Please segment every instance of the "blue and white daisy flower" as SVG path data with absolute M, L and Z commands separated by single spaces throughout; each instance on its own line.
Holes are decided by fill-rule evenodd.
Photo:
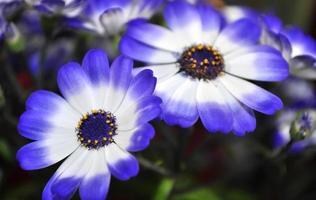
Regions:
M 22 147 L 17 154 L 21 167 L 26 170 L 40 169 L 66 159 L 49 181 L 43 192 L 43 199 L 69 199 L 79 187 L 81 199 L 104 199 L 107 195 L 111 174 L 120 180 L 126 180 L 136 175 L 139 170 L 137 159 L 129 153 L 142 150 L 147 147 L 154 134 L 154 128 L 147 122 L 159 116 L 161 99 L 152 95 L 155 87 L 156 80 L 150 70 L 144 70 L 136 76 L 132 77 L 132 60 L 122 56 L 115 59 L 110 69 L 105 53 L 101 50 L 90 50 L 83 59 L 82 68 L 79 63 L 71 62 L 63 66 L 58 73 L 57 81 L 60 90 L 64 98 L 54 93 L 45 90 L 35 92 L 29 97 L 26 103 L 26 110 L 20 118 L 18 129 L 21 135 L 36 141 Z
M 315 80 L 316 78 L 316 43 L 315 39 L 308 35 L 303 32 L 300 28 L 296 27 L 287 27 L 289 28 L 284 29 L 282 33 L 287 37 L 292 47 L 290 65 L 291 73 L 294 75 L 302 78 Z
M 266 15 L 262 17 L 264 27 L 263 32 L 261 39 L 261 43 L 264 44 L 269 45 L 281 51 L 283 56 L 289 63 L 291 75 L 306 79 L 316 79 L 316 41 L 310 36 L 306 34 L 300 29 L 297 27 L 283 27 L 283 24 L 281 20 L 275 16 L 271 15 Z
M 304 33 L 301 29 L 297 27 L 292 26 L 284 29 L 282 32 L 288 39 L 290 41 L 292 48 L 292 52 L 291 57 L 302 56 L 304 55 L 309 56 L 316 58 L 316 41 L 310 36 Z
M 101 35 L 111 36 L 119 33 L 123 28 L 127 22 L 133 19 L 140 18 L 150 18 L 159 8 L 163 0 L 102 0 L 104 1 L 96 0 L 87 0 L 86 5 L 81 17 L 68 19 L 68 22 L 70 26 L 77 28 L 85 29 Z
M 312 145 L 316 145 L 316 113 L 315 109 L 311 108 L 290 108 L 281 112 L 277 121 L 277 131 L 274 137 L 274 144 L 275 148 L 281 148 L 286 146 L 290 144 L 290 152 L 299 152 Z
M 25 0 L 28 4 L 32 6 L 36 9 L 44 13 L 49 14 L 60 14 L 65 16 L 72 17 L 77 16 L 82 10 L 84 6 L 86 0 Z
M 285 79 L 288 74 L 288 65 L 279 52 L 275 49 L 257 44 L 261 32 L 260 27 L 251 21 L 245 19 L 223 26 L 222 16 L 210 6 L 195 6 L 184 2 L 176 1 L 168 4 L 163 12 L 168 28 L 140 21 L 135 21 L 130 23 L 120 43 L 120 49 L 125 55 L 149 64 L 145 69 L 152 69 L 157 79 L 156 95 L 162 98 L 163 102 L 162 106 L 163 112 L 161 116 L 169 125 L 177 124 L 183 127 L 192 126 L 200 117 L 205 127 L 212 132 L 218 131 L 225 132 L 233 131 L 238 134 L 242 134 L 255 130 L 256 122 L 253 110 L 268 114 L 273 114 L 283 106 L 279 98 L 267 91 L 244 79 L 263 81 L 279 81 Z

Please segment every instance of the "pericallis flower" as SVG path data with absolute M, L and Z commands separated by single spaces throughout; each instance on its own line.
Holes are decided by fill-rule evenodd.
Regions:
M 316 144 L 316 111 L 312 108 L 302 108 L 296 107 L 298 108 L 290 108 L 283 111 L 280 114 L 277 121 L 277 131 L 274 137 L 274 144 L 275 148 L 280 148 L 290 144 L 290 152 L 298 152 L 309 146 Z
M 104 199 L 107 195 L 111 174 L 121 180 L 126 180 L 136 175 L 139 170 L 137 159 L 129 153 L 142 150 L 147 147 L 154 134 L 154 128 L 147 122 L 159 116 L 161 99 L 152 95 L 155 87 L 156 80 L 150 70 L 144 70 L 136 76 L 132 77 L 132 61 L 122 55 L 115 59 L 110 69 L 105 53 L 101 50 L 90 50 L 83 59 L 82 67 L 77 63 L 71 62 L 63 66 L 58 74 L 57 80 L 59 88 L 64 98 L 54 93 L 47 91 L 36 91 L 28 99 L 26 103 L 26 110 L 21 117 L 18 126 L 18 130 L 22 136 L 36 141 L 26 145 L 18 151 L 17 157 L 22 168 L 26 170 L 40 169 L 49 166 L 66 158 L 66 159 L 46 185 L 42 195 L 43 199 L 69 199 L 79 187 L 81 199 Z
M 307 79 L 316 79 L 316 41 L 310 36 L 306 34 L 300 29 L 297 27 L 292 26 L 290 27 L 283 27 L 283 24 L 281 20 L 275 16 L 271 15 L 265 15 L 262 17 L 264 26 L 263 33 L 261 39 L 261 43 L 272 46 L 277 49 L 281 51 L 285 59 L 288 61 L 291 73 L 291 75 L 302 78 Z
M 0 40 L 2 40 L 6 35 L 10 38 L 14 37 L 14 35 L 12 34 L 14 26 L 11 22 L 8 22 L 6 18 L 7 16 L 12 14 L 12 12 L 16 11 L 19 6 L 20 6 L 21 2 L 20 0 L 3 0 L 1 1 L 0 2 Z
M 281 33 L 283 29 L 283 25 L 281 20 L 275 16 L 270 14 L 264 14 L 257 12 L 249 7 L 237 6 L 226 6 L 221 10 L 227 22 L 234 22 L 241 19 L 247 19 L 252 20 L 256 23 L 260 24 L 262 29 L 260 39 L 260 44 L 266 45 L 270 46 L 279 50 L 287 61 L 289 61 L 291 57 L 291 45 L 288 39 L 285 35 Z
M 61 14 L 65 16 L 72 17 L 77 16 L 82 10 L 84 6 L 86 0 L 25 0 L 29 5 L 33 6 L 38 10 L 44 13 L 51 14 Z
M 45 58 L 43 60 L 42 56 L 42 53 L 40 49 L 40 45 L 36 50 L 28 52 L 27 61 L 28 65 L 28 69 L 29 69 L 32 75 L 36 76 L 40 75 L 44 75 L 44 76 L 48 74 L 51 75 L 58 70 L 58 67 L 66 61 L 64 60 L 68 60 L 71 55 L 73 54 L 74 48 L 75 48 L 74 43 L 71 39 L 67 38 L 68 39 L 64 38 L 57 40 L 46 48 Z
M 78 28 L 85 29 L 96 33 L 100 35 L 111 36 L 117 34 L 121 31 L 127 22 L 133 19 L 140 18 L 150 18 L 159 8 L 162 1 L 163 0 L 101 0 L 87 0 L 85 8 L 83 11 L 81 16 L 77 18 L 72 18 L 68 19 L 68 24 L 73 27 Z
M 163 102 L 162 106 L 163 112 L 161 116 L 169 125 L 177 124 L 183 127 L 192 126 L 200 117 L 205 127 L 212 132 L 217 131 L 226 132 L 233 131 L 239 135 L 254 130 L 256 122 L 253 111 L 254 110 L 270 115 L 282 107 L 282 103 L 279 98 L 267 91 L 244 79 L 263 81 L 279 81 L 285 79 L 288 74 L 288 65 L 277 50 L 266 46 L 258 45 L 260 34 L 260 27 L 251 21 L 245 19 L 223 26 L 222 16 L 209 6 L 194 6 L 185 2 L 175 1 L 167 5 L 164 11 L 164 15 L 168 28 L 140 21 L 130 22 L 125 35 L 122 39 L 120 45 L 120 50 L 126 55 L 149 64 L 145 69 L 152 69 L 157 79 L 156 95 L 162 98 Z

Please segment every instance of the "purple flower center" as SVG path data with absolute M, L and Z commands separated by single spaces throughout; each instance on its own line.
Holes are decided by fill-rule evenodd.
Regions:
M 90 113 L 88 113 L 81 118 L 76 128 L 77 137 L 81 144 L 89 149 L 99 149 L 99 148 L 114 142 L 113 136 L 117 135 L 116 131 L 117 129 L 116 118 L 112 113 L 101 110 L 94 110 Z
M 179 60 L 180 66 L 180 71 L 184 71 L 187 74 L 194 78 L 196 78 L 206 80 L 210 80 L 214 79 L 223 71 L 224 65 L 224 60 L 222 56 L 219 51 L 210 45 L 198 44 L 199 45 L 194 45 L 185 50 L 182 54 Z

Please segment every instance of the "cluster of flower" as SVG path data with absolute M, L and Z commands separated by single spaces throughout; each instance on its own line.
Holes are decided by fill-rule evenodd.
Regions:
M 64 65 L 58 70 L 57 81 L 62 97 L 52 92 L 43 90 L 32 93 L 26 103 L 26 110 L 20 118 L 18 129 L 21 135 L 35 141 L 22 147 L 17 154 L 21 167 L 27 170 L 40 169 L 51 165 L 69 156 L 50 179 L 43 192 L 43 199 L 69 199 L 79 187 L 81 199 L 104 199 L 107 195 L 111 174 L 120 180 L 126 180 L 138 174 L 139 168 L 137 159 L 129 153 L 145 149 L 154 135 L 154 129 L 148 121 L 159 118 L 169 125 L 178 125 L 184 128 L 191 127 L 200 119 L 205 128 L 210 132 L 234 133 L 239 136 L 256 129 L 255 110 L 270 116 L 283 108 L 283 103 L 277 96 L 251 82 L 252 81 L 281 82 L 282 92 L 289 97 L 289 107 L 280 112 L 275 143 L 279 148 L 291 142 L 296 150 L 313 143 L 315 139 L 316 117 L 313 88 L 308 79 L 316 79 L 316 42 L 297 27 L 285 27 L 277 17 L 258 13 L 247 8 L 228 6 L 218 9 L 201 1 L 190 2 L 178 0 L 166 2 L 159 0 L 47 0 L 1 0 L 0 5 L 0 38 L 12 42 L 18 41 L 20 35 L 37 34 L 37 47 L 28 47 L 28 65 L 33 74 L 38 74 L 42 49 L 46 47 L 40 44 L 42 32 L 40 21 L 40 14 L 61 16 L 66 25 L 78 31 L 85 31 L 97 37 L 104 37 L 113 40 L 115 36 L 121 35 L 118 48 L 122 55 L 117 57 L 110 66 L 108 57 L 102 49 L 92 49 L 86 53 L 81 64 L 73 62 Z M 61 65 L 74 49 L 69 42 L 61 41 L 46 49 L 47 59 L 44 63 L 48 68 Z M 21 22 L 14 24 L 8 21 L 8 15 L 22 6 L 29 6 Z M 153 23 L 148 19 L 162 11 L 165 26 Z M 143 66 L 134 68 L 132 59 L 141 62 Z

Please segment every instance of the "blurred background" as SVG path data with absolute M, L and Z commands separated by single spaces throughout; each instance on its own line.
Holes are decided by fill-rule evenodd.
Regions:
M 139 175 L 126 182 L 118 181 L 112 177 L 108 198 L 116 200 L 143 199 L 164 200 L 162 199 L 182 200 L 316 200 L 316 147 L 311 147 L 299 153 L 291 154 L 287 152 L 274 149 L 272 140 L 274 135 L 276 118 L 272 116 L 264 116 L 256 113 L 258 120 L 257 130 L 243 137 L 239 137 L 232 134 L 209 134 L 199 122 L 194 128 L 184 130 L 177 127 L 169 127 L 155 120 L 156 134 L 149 148 L 137 155 L 141 164 L 141 169 Z M 55 71 L 44 72 L 38 69 L 38 65 L 52 65 L 58 66 L 70 60 L 80 61 L 84 52 L 93 46 L 93 39 L 89 36 L 84 34 L 78 35 L 74 31 L 57 29 L 56 18 L 43 17 L 40 23 L 44 26 L 42 30 L 48 42 L 41 46 L 39 50 L 45 53 L 38 58 L 35 50 L 29 53 L 23 50 L 34 48 L 27 45 L 29 41 L 34 40 L 39 43 L 41 38 L 32 33 L 25 41 L 9 46 L 0 42 L 0 128 L 0 200 L 17 200 L 40 199 L 43 188 L 60 163 L 44 169 L 35 171 L 23 171 L 19 166 L 15 156 L 17 150 L 29 141 L 19 135 L 16 128 L 18 117 L 24 110 L 25 99 L 32 91 L 42 88 L 57 92 L 55 79 L 53 75 Z M 316 38 L 316 0 L 237 0 L 210 0 L 213 4 L 220 7 L 224 4 L 248 6 L 263 12 L 273 13 L 281 18 L 285 24 L 295 24 Z M 59 56 L 46 63 L 42 58 L 55 51 L 64 52 L 62 57 Z M 19 11 L 13 15 L 12 20 L 17 22 L 23 13 Z M 63 43 L 64 47 L 53 47 L 58 43 Z M 74 41 L 74 46 L 66 45 L 70 41 Z M 74 195 L 74 199 L 79 199 L 78 195 Z M 26 19 L 25 26 L 30 26 Z M 76 53 L 68 53 L 75 49 Z M 40 58 L 40 64 L 36 62 Z

